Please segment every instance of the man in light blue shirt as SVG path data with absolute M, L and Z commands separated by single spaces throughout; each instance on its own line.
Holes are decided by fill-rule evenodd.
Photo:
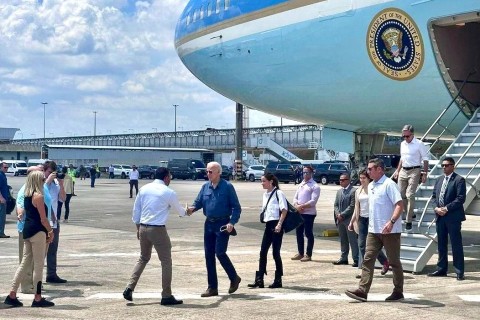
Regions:
M 238 288 L 241 279 L 238 275 L 231 261 L 226 253 L 230 234 L 235 235 L 234 229 L 234 225 L 239 221 L 241 210 L 240 204 L 233 185 L 229 182 L 221 179 L 222 166 L 216 162 L 210 162 L 207 166 L 207 175 L 210 181 L 203 185 L 192 207 L 188 209 L 189 215 L 195 211 L 203 208 L 203 212 L 206 217 L 204 232 L 204 246 L 208 280 L 208 288 L 200 297 L 218 296 L 218 281 L 217 277 L 215 256 L 217 257 L 228 276 L 230 280 L 229 294 L 234 293 Z M 224 226 L 226 227 L 225 232 L 219 230 Z

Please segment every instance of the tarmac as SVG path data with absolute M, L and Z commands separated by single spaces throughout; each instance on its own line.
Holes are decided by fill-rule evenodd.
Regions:
M 433 256 L 421 274 L 405 273 L 404 300 L 400 302 L 384 302 L 393 289 L 391 271 L 382 277 L 377 269 L 367 303 L 357 302 L 345 296 L 345 290 L 357 288 L 359 270 L 349 266 L 335 266 L 331 263 L 338 259 L 340 254 L 338 237 L 321 237 L 322 231 L 335 228 L 333 220 L 333 201 L 338 185 L 322 186 L 314 232 L 316 236 L 313 256 L 310 262 L 293 261 L 289 258 L 296 253 L 295 233 L 289 233 L 284 236 L 282 252 L 284 266 L 283 289 L 249 289 L 246 284 L 253 282 L 258 265 L 258 258 L 264 225 L 258 221 L 263 191 L 259 182 L 233 182 L 242 206 L 241 220 L 236 226 L 238 236 L 230 238 L 228 253 L 242 281 L 237 292 L 228 295 L 229 280 L 221 267 L 217 262 L 220 296 L 201 299 L 200 295 L 208 287 L 203 248 L 203 213 L 197 212 L 190 217 L 179 217 L 172 213 L 166 226 L 172 242 L 173 276 L 172 292 L 176 298 L 184 300 L 184 304 L 175 306 L 161 306 L 161 265 L 155 253 L 146 268 L 133 295 L 133 302 L 124 301 L 122 294 L 139 255 L 139 245 L 131 215 L 134 200 L 128 197 L 128 180 L 99 178 L 94 189 L 90 187 L 90 181 L 76 180 L 75 191 L 78 196 L 72 198 L 69 223 L 62 223 L 58 259 L 58 275 L 68 280 L 66 284 L 44 284 L 44 296 L 56 303 L 55 307 L 43 309 L 29 307 L 34 295 L 19 293 L 19 298 L 26 306 L 22 308 L 10 308 L 2 303 L 9 290 L 18 262 L 18 235 L 16 231 L 15 216 L 7 216 L 6 234 L 11 235 L 11 239 L 0 239 L 0 300 L 0 319 L 119 319 L 124 318 L 147 319 L 157 318 L 178 319 L 354 319 L 461 319 L 480 319 L 480 216 L 468 216 L 463 228 L 466 268 L 466 281 L 457 281 L 451 265 L 448 278 L 428 278 L 427 273 L 435 270 L 437 255 Z M 182 204 L 192 203 L 204 181 L 191 181 L 173 180 L 170 186 L 176 191 Z M 266 286 L 273 281 L 275 266 L 270 252 L 268 259 L 268 274 L 265 278 Z M 15 193 L 25 181 L 25 177 L 7 177 Z M 282 184 L 281 188 L 291 200 L 296 189 L 294 184 Z M 141 186 L 151 180 L 139 180 Z

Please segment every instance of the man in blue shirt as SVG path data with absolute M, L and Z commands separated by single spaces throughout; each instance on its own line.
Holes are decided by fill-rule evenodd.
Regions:
M 4 231 L 6 222 L 7 201 L 9 197 L 9 190 L 7 180 L 5 173 L 7 172 L 8 168 L 8 164 L 2 161 L 0 164 L 1 167 L 0 172 L 0 238 L 10 238 L 10 236 L 5 235 Z
M 188 213 L 190 216 L 193 212 L 203 208 L 203 212 L 206 217 L 204 229 L 204 246 L 206 263 L 208 278 L 208 288 L 200 297 L 218 296 L 218 281 L 217 277 L 215 256 L 216 256 L 227 274 L 231 282 L 229 290 L 230 294 L 235 292 L 238 288 L 241 279 L 238 275 L 226 252 L 230 235 L 235 235 L 234 225 L 238 222 L 241 212 L 241 207 L 236 193 L 232 184 L 220 178 L 222 170 L 221 165 L 216 162 L 210 162 L 207 166 L 207 174 L 209 181 L 203 185 L 192 207 L 188 208 Z

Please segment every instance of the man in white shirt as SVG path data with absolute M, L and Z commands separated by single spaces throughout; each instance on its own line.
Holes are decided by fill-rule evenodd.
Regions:
M 400 256 L 401 234 L 402 230 L 400 217 L 403 209 L 403 204 L 401 196 L 397 186 L 390 178 L 387 178 L 384 172 L 385 168 L 383 160 L 379 159 L 371 159 L 368 164 L 368 170 L 370 177 L 374 180 L 368 185 L 369 208 L 369 222 L 368 233 L 366 243 L 366 250 L 362 266 L 362 272 L 358 289 L 348 290 L 344 293 L 349 297 L 363 302 L 367 301 L 367 296 L 371 286 L 373 278 L 375 260 L 383 246 L 386 251 L 389 263 L 392 268 L 394 289 L 391 295 L 386 298 L 386 301 L 397 301 L 403 299 L 403 286 L 404 282 L 403 269 L 400 260 Z
M 129 175 L 130 193 L 130 198 L 132 198 L 133 194 L 133 187 L 135 187 L 136 195 L 138 195 L 138 187 L 139 171 L 138 171 L 136 166 L 134 164 L 132 167 L 132 170 Z
M 141 188 L 139 193 L 135 200 L 132 219 L 137 228 L 137 237 L 140 241 L 140 245 L 141 253 L 127 286 L 123 294 L 124 298 L 129 301 L 133 300 L 132 294 L 144 269 L 151 258 L 152 248 L 154 246 L 162 265 L 162 294 L 161 305 L 171 305 L 182 304 L 183 300 L 177 300 L 172 294 L 171 287 L 172 275 L 171 243 L 165 226 L 168 216 L 170 208 L 174 208 L 181 216 L 185 215 L 185 210 L 179 203 L 175 191 L 167 187 L 169 186 L 171 177 L 170 172 L 167 168 L 161 167 L 155 171 L 155 180 Z
M 414 217 L 414 213 L 415 195 L 420 179 L 422 183 L 425 183 L 428 170 L 428 161 L 429 159 L 428 152 L 424 144 L 419 140 L 414 137 L 414 128 L 410 125 L 405 125 L 402 130 L 402 136 L 404 140 L 401 144 L 400 148 L 401 158 L 398 166 L 392 177 L 394 179 L 398 179 L 398 184 L 403 201 L 404 208 L 406 211 L 406 231 L 410 231 L 412 228 L 412 220 Z

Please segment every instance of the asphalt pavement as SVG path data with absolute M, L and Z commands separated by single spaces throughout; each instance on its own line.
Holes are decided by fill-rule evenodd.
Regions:
M 333 203 L 337 185 L 322 186 L 314 232 L 316 236 L 312 262 L 302 262 L 289 260 L 296 252 L 295 234 L 291 233 L 285 235 L 282 248 L 284 266 L 283 289 L 248 289 L 247 284 L 253 282 L 258 263 L 259 250 L 264 226 L 258 221 L 263 191 L 259 182 L 234 182 L 242 207 L 241 219 L 236 228 L 239 236 L 230 238 L 228 253 L 242 280 L 237 292 L 228 295 L 229 280 L 218 262 L 219 297 L 200 298 L 207 286 L 207 280 L 203 249 L 203 216 L 200 211 L 189 217 L 179 217 L 172 213 L 166 226 L 172 242 L 173 274 L 173 293 L 177 299 L 183 299 L 185 304 L 171 307 L 161 306 L 161 265 L 155 253 L 146 268 L 133 295 L 133 302 L 124 301 L 122 294 L 139 254 L 139 245 L 131 215 L 134 199 L 129 199 L 128 180 L 99 178 L 92 189 L 89 180 L 76 180 L 75 191 L 78 196 L 72 198 L 69 223 L 62 223 L 58 259 L 58 274 L 69 281 L 65 284 L 44 284 L 44 295 L 55 302 L 56 307 L 45 309 L 29 308 L 34 295 L 18 294 L 26 306 L 22 308 L 10 308 L 2 303 L 9 290 L 18 262 L 18 239 L 14 216 L 8 216 L 6 230 L 11 239 L 0 239 L 0 300 L 0 319 L 118 319 L 125 318 L 148 319 L 163 317 L 170 319 L 320 319 L 383 319 L 479 319 L 480 310 L 480 217 L 468 216 L 463 228 L 466 263 L 466 281 L 456 281 L 452 266 L 447 278 L 430 278 L 425 275 L 435 269 L 437 255 L 433 256 L 421 274 L 405 273 L 405 301 L 387 304 L 384 300 L 392 291 L 392 273 L 381 276 L 377 269 L 367 303 L 356 302 L 345 296 L 344 290 L 358 287 L 358 269 L 349 266 L 335 266 L 331 263 L 338 259 L 340 254 L 338 237 L 321 237 L 322 231 L 335 228 L 333 220 Z M 173 180 L 171 186 L 176 191 L 182 204 L 191 203 L 200 189 L 202 181 Z M 269 253 L 265 284 L 273 282 L 275 265 Z M 25 177 L 7 177 L 16 192 L 24 182 Z M 282 184 L 281 188 L 291 200 L 296 188 L 294 184 Z M 141 179 L 140 186 L 151 181 Z

